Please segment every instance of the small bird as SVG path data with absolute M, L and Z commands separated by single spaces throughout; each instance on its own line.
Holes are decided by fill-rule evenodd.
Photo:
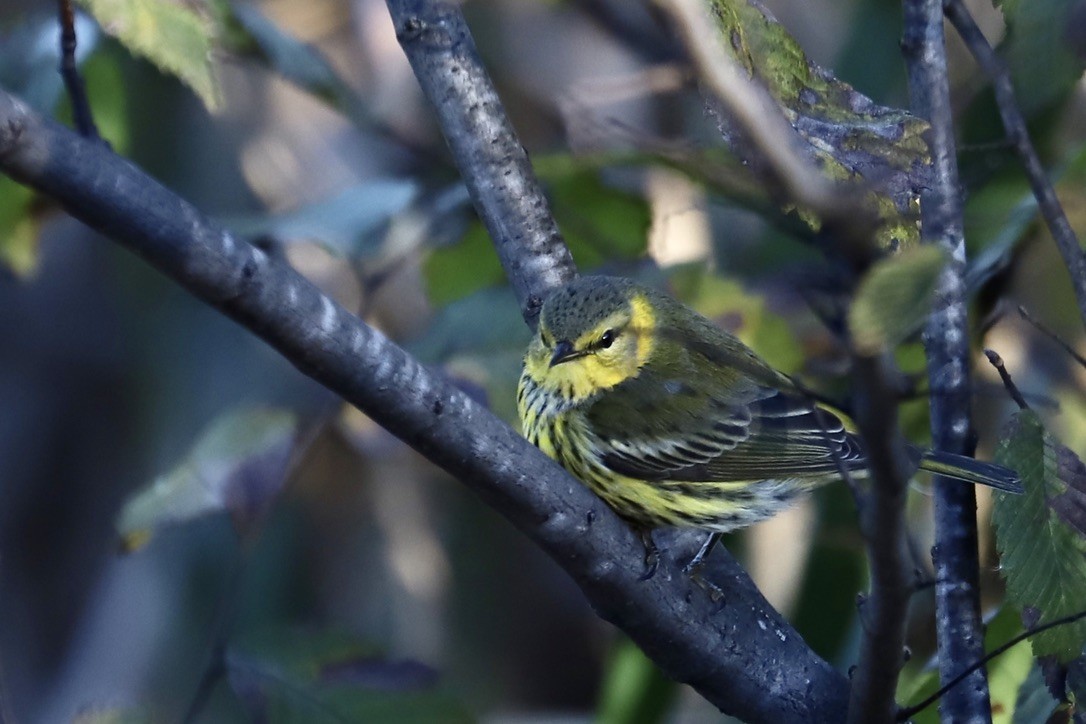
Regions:
M 517 392 L 518 411 L 526 438 L 580 479 L 640 533 L 647 549 L 647 578 L 654 572 L 658 556 L 649 531 L 660 526 L 693 527 L 712 534 L 686 569 L 696 568 L 721 534 L 773 516 L 805 492 L 842 478 L 842 470 L 859 479 L 868 474 L 863 445 L 844 414 L 815 400 L 787 376 L 775 370 L 738 339 L 668 295 L 621 278 L 586 275 L 551 293 L 542 307 L 538 328 L 527 350 Z M 909 447 L 909 454 L 919 468 L 971 483 L 983 484 L 1010 493 L 1023 492 L 1018 474 L 1007 468 L 958 455 Z

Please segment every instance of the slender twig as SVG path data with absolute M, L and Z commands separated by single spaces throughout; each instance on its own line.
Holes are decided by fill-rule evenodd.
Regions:
M 1072 346 L 1056 333 L 1032 316 L 1024 306 L 1019 305 L 1018 310 L 1019 314 L 1028 322 L 1044 335 L 1048 337 L 1059 346 L 1080 365 L 1086 368 L 1086 358 L 1076 351 Z
M 944 12 L 982 69 L 991 81 L 1002 121 L 1008 138 L 1019 157 L 1043 217 L 1068 269 L 1082 320 L 1086 323 L 1086 256 L 1057 196 L 1030 138 L 1026 121 L 1017 103 L 1009 70 L 1004 62 L 988 42 L 962 0 L 943 0 Z
M 83 136 L 90 139 L 99 139 L 99 134 L 94 121 L 83 81 L 78 69 L 76 58 L 77 37 L 76 33 L 74 11 L 71 0 L 58 0 L 59 9 L 61 60 L 59 69 L 67 89 L 72 108 L 73 117 L 77 131 Z
M 1086 617 L 1086 610 L 1045 623 L 1013 637 L 976 661 L 935 692 L 917 704 L 902 708 L 898 714 L 898 721 L 905 721 L 937 701 L 949 691 L 960 684 L 971 674 L 1010 649 L 1034 636 L 1054 628 L 1076 622 Z
M 984 352 L 989 361 L 997 371 L 1006 390 L 1021 410 L 1026 410 L 1030 409 L 1029 405 L 1015 384 L 1006 368 L 1003 360 L 994 350 L 986 349 Z
M 0 91 L 0 171 L 62 203 L 72 215 L 127 247 L 198 297 L 258 335 L 299 369 L 358 408 L 468 486 L 545 550 L 575 581 L 598 614 L 627 633 L 670 677 L 689 684 L 725 712 L 751 722 L 840 722 L 847 706 L 847 681 L 805 644 L 797 632 L 767 603 L 732 556 L 721 548 L 714 562 L 726 581 L 727 598 L 723 606 L 681 572 L 682 562 L 665 552 L 655 578 L 641 582 L 644 555 L 638 538 L 605 504 L 506 424 L 339 305 L 290 268 L 229 234 L 134 166 L 100 145 L 83 139 Z M 525 276 L 538 268 L 546 279 L 548 266 L 520 265 Z M 546 283 L 526 277 L 528 288 Z
M 494 242 L 525 319 L 533 328 L 544 298 L 554 288 L 571 280 L 576 274 L 571 257 L 550 212 L 548 202 L 531 169 L 529 158 L 501 107 L 500 99 L 479 57 L 462 14 L 454 3 L 422 0 L 386 0 L 398 38 L 425 93 L 437 113 L 445 137 L 478 212 Z
M 930 187 L 921 195 L 922 238 L 947 250 L 949 261 L 937 285 L 936 302 L 925 327 L 924 340 L 931 391 L 931 417 L 934 448 L 938 450 L 969 455 L 976 444 L 970 416 L 971 389 L 968 320 L 963 277 L 966 263 L 961 201 L 956 160 L 941 0 L 905 0 L 903 51 L 907 62 L 913 112 L 931 123 L 929 139 L 933 170 Z M 932 552 L 936 578 L 936 621 L 941 681 L 948 682 L 983 655 L 983 630 L 979 601 L 979 564 L 975 489 L 936 475 L 934 498 L 936 542 Z M 944 703 L 943 714 L 951 721 L 990 722 L 991 716 L 986 672 L 980 667 L 969 674 L 969 685 L 951 690 Z

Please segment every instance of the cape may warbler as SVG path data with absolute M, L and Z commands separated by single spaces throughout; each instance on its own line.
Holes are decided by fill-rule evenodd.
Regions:
M 841 413 L 817 403 L 784 374 L 777 372 L 738 339 L 667 295 L 623 279 L 589 275 L 553 292 L 543 305 L 537 331 L 528 348 L 516 398 L 525 436 L 582 481 L 642 533 L 657 526 L 686 526 L 721 534 L 774 515 L 802 493 L 840 478 L 842 468 L 857 478 L 867 475 L 863 444 Z M 1022 492 L 1018 476 L 1010 469 L 953 454 L 909 448 L 918 468 L 1010 492 Z M 654 565 L 652 538 L 645 538 Z M 710 541 L 694 561 L 700 561 Z

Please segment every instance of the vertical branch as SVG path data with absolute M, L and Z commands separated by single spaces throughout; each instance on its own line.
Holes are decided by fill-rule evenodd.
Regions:
M 61 54 L 61 60 L 59 69 L 66 86 L 71 103 L 75 126 L 80 135 L 93 140 L 100 137 L 94 122 L 82 78 L 79 73 L 75 55 L 77 40 L 72 0 L 59 0 L 59 11 Z
M 969 456 L 976 445 L 970 417 L 970 388 L 968 320 L 963 279 L 965 253 L 962 213 L 950 101 L 941 0 L 905 0 L 905 29 L 903 48 L 907 62 L 913 111 L 931 123 L 930 142 L 933 170 L 931 187 L 921 195 L 922 235 L 926 242 L 940 245 L 947 251 L 950 260 L 938 284 L 935 305 L 923 332 L 930 381 L 933 448 Z M 936 476 L 934 501 L 936 542 L 932 552 L 936 576 L 937 631 L 941 682 L 946 683 L 983 655 L 983 630 L 980 618 L 976 507 L 974 488 Z M 966 678 L 965 685 L 949 690 L 943 702 L 944 721 L 991 721 L 986 671 L 981 667 Z
M 896 710 L 895 693 L 904 655 L 905 630 L 910 588 L 908 577 L 905 508 L 910 473 L 905 443 L 898 426 L 896 392 L 886 382 L 890 375 L 885 358 L 853 355 L 853 368 L 857 420 L 868 452 L 869 464 L 873 476 L 872 491 L 860 509 L 862 530 L 868 546 L 872 592 L 860 611 L 863 632 L 857 666 L 852 680 L 847 724 L 865 724 L 894 721 Z
M 502 108 L 501 101 L 479 57 L 463 17 L 456 4 L 434 0 L 386 0 L 398 38 L 425 93 L 438 114 L 441 127 L 478 212 L 493 240 L 526 322 L 534 328 L 542 302 L 550 289 L 570 281 L 576 274 L 572 259 L 558 230 L 525 151 Z

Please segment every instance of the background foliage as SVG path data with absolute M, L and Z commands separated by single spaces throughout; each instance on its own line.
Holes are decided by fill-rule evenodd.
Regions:
M 361 415 L 347 409 L 237 328 L 13 182 L 0 177 L 0 653 L 4 706 L 15 721 L 180 718 L 197 701 L 198 720 L 229 721 L 264 712 L 271 720 L 452 720 L 595 711 L 603 721 L 701 720 L 713 714 L 697 697 L 661 680 L 641 654 L 595 618 L 566 577 L 488 509 Z M 116 149 L 243 235 L 255 238 L 511 420 L 514 382 L 527 333 L 394 37 L 383 3 L 373 0 L 176 3 L 92 1 L 79 21 L 79 58 L 101 135 Z M 721 153 L 718 127 L 672 60 L 654 55 L 668 40 L 632 3 L 468 3 L 468 18 L 581 269 L 633 275 L 665 285 L 785 370 L 836 397 L 848 391 L 844 352 L 817 315 L 840 302 L 804 222 L 779 214 Z M 1086 437 L 1081 368 L 1012 311 L 1020 303 L 1077 347 L 1083 336 L 1065 274 L 1008 151 L 987 89 L 957 45 L 951 62 L 963 131 L 962 159 L 978 340 L 1002 354 L 1037 413 L 1019 413 L 1000 454 L 1035 460 L 1036 476 L 1061 494 L 1082 472 L 1052 451 L 1082 452 Z M 860 623 L 854 596 L 865 585 L 862 546 L 850 497 L 842 485 L 728 542 L 817 651 L 844 669 L 853 661 Z M 1076 2 L 972 3 L 991 38 L 1007 37 L 1003 49 L 1075 229 L 1086 230 L 1081 83 L 1082 31 Z M 812 59 L 883 106 L 905 106 L 898 2 L 776 1 L 767 4 Z M 0 84 L 49 114 L 70 115 L 56 68 L 55 20 L 36 3 L 15 1 L 0 10 Z M 915 318 L 885 317 L 886 280 L 922 312 L 927 279 L 942 259 L 903 258 L 869 278 L 848 323 L 871 347 L 895 343 L 905 372 L 922 373 Z M 1024 644 L 997 660 L 991 671 L 998 720 L 1044 721 L 1056 706 Z M 912 661 L 900 687 L 905 703 L 933 689 L 930 595 L 922 588 L 913 599 Z M 987 458 L 1015 408 L 987 366 L 981 364 L 974 403 Z M 991 532 L 983 540 L 990 649 L 1022 630 L 1018 609 L 1005 605 Z M 910 507 L 919 578 L 929 579 L 930 513 L 922 479 Z M 926 407 L 920 398 L 902 411 L 906 431 L 919 444 L 927 433 Z M 1040 652 L 1073 662 L 1083 644 L 1057 632 Z M 1081 528 L 1053 528 L 1053 540 L 1081 555 Z M 1007 568 L 1034 569 L 1037 562 L 1001 541 Z M 1034 586 L 1023 597 L 1010 585 L 1016 607 L 1048 609 Z M 1086 606 L 1070 594 L 1049 617 Z M 1034 495 L 1030 512 L 1045 517 L 1045 502 Z M 225 671 L 208 666 L 221 646 Z M 1081 659 L 1068 680 L 1082 683 Z M 1005 514 L 1000 526 L 1027 525 Z

